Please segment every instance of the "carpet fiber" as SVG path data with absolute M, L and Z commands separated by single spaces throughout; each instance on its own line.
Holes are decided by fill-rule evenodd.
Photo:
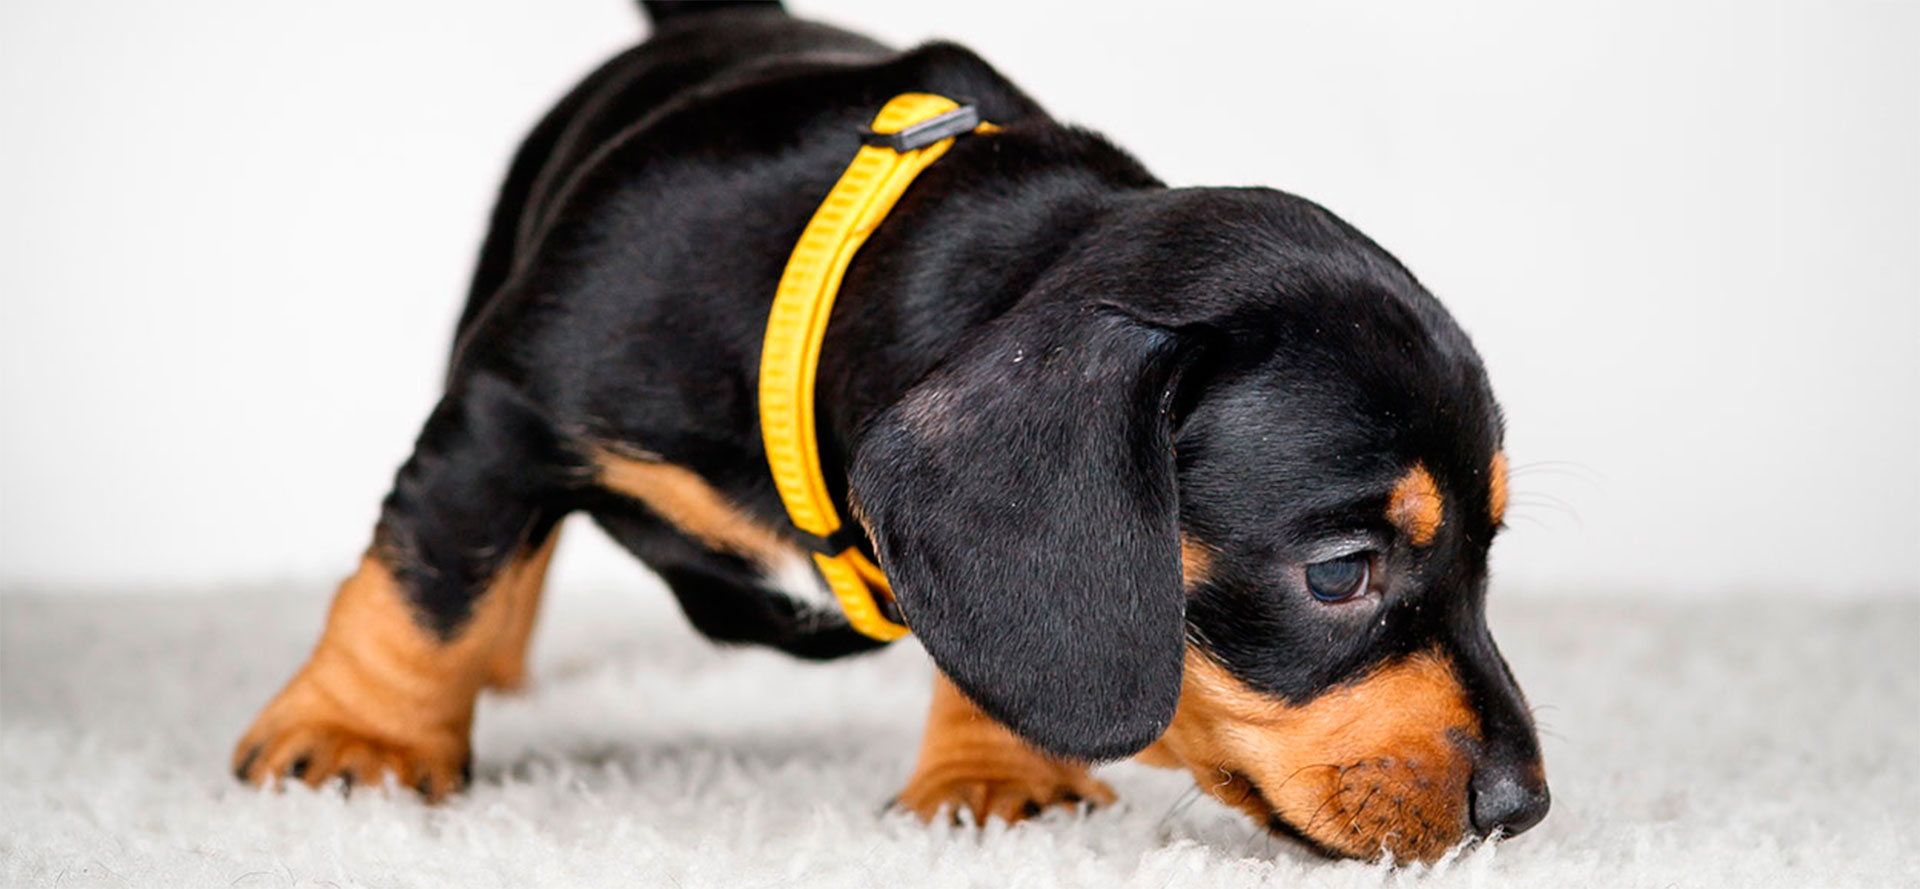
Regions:
M 224 770 L 230 743 L 311 646 L 325 605 L 320 589 L 193 597 L 0 597 L 0 882 L 7 886 L 734 887 L 1602 886 L 1611 887 L 1920 886 L 1920 601 L 1895 599 L 1820 608 L 1784 599 L 1677 605 L 1638 601 L 1495 597 L 1492 624 L 1541 717 L 1555 807 L 1541 827 L 1506 844 L 1468 849 L 1429 869 L 1323 861 L 1196 794 L 1185 776 L 1124 763 L 1101 771 L 1124 801 L 1084 816 L 1061 811 L 1013 828 L 928 827 L 880 809 L 911 769 L 930 670 L 913 642 L 838 665 L 804 665 L 765 651 L 716 649 L 695 637 L 654 591 L 618 597 L 555 591 L 535 644 L 532 688 L 521 696 L 484 699 L 477 721 L 475 789 L 438 808 L 392 792 L 270 794 L 236 785 Z

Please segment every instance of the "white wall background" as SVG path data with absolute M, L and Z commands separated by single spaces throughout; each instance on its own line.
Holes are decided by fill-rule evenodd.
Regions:
M 800 8 L 904 44 L 943 34 L 971 44 L 1064 118 L 1104 130 L 1174 184 L 1272 184 L 1322 201 L 1394 250 L 1451 306 L 1483 350 L 1509 414 L 1518 496 L 1511 533 L 1496 548 L 1500 586 L 1516 592 L 1771 593 L 1842 595 L 1920 590 L 1920 3 L 1363 3 L 1115 3 L 798 1 Z M 626 1 L 368 2 L 14 0 L 0 6 L 0 588 L 186 588 L 274 578 L 333 579 L 352 565 L 389 479 L 434 397 L 442 358 L 493 191 L 516 139 L 575 78 L 642 32 Z M 633 584 L 644 575 L 585 527 L 563 547 L 562 584 Z

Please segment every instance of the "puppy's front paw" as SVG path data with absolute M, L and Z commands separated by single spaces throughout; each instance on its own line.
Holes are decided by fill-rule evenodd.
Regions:
M 379 784 L 389 775 L 434 802 L 464 787 L 470 780 L 470 749 L 465 733 L 421 724 L 399 733 L 380 732 L 347 711 L 302 675 L 267 706 L 233 751 L 233 772 L 242 782 L 258 785 L 292 778 L 315 788 L 338 777 L 348 786 Z
M 957 763 L 918 770 L 897 798 L 896 804 L 931 822 L 943 809 L 953 818 L 962 810 L 971 811 L 976 821 L 982 823 L 989 817 L 999 817 L 1011 823 L 1039 815 L 1050 806 L 1074 806 L 1082 802 L 1105 805 L 1117 799 L 1110 788 L 1078 766 L 1044 762 L 1036 760 L 1022 763 Z

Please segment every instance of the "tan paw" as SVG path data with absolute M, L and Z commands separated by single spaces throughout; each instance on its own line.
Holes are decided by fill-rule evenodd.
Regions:
M 527 671 L 522 658 L 518 656 L 502 656 L 489 663 L 485 679 L 485 686 L 489 689 L 505 693 L 515 693 L 525 691 L 528 683 Z
M 961 811 L 971 812 L 977 824 L 995 816 L 1011 823 L 1037 816 L 1052 806 L 1072 807 L 1081 803 L 1110 804 L 1117 798 L 1111 789 L 1076 765 L 1033 762 L 997 770 L 967 763 L 918 771 L 898 796 L 895 804 L 930 822 L 944 810 L 948 817 L 957 819 Z
M 235 776 L 247 784 L 280 786 L 283 779 L 299 780 L 314 788 L 339 778 L 348 787 L 380 784 L 390 775 L 403 786 L 412 788 L 431 801 L 439 801 L 470 782 L 470 749 L 466 733 L 425 726 L 412 726 L 401 736 L 374 731 L 298 678 L 265 709 L 236 746 L 231 759 Z

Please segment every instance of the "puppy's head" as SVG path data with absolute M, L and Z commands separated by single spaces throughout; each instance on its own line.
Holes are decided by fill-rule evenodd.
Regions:
M 1092 760 L 1130 755 L 1190 770 L 1204 789 L 1267 825 L 1333 854 L 1431 859 L 1467 836 L 1526 830 L 1548 805 L 1531 717 L 1484 624 L 1485 560 L 1505 502 L 1500 419 L 1478 358 L 1456 324 L 1401 266 L 1363 236 L 1312 203 L 1267 190 L 1160 191 L 1119 203 L 1012 310 L 980 329 L 864 432 L 853 467 L 853 494 L 906 618 L 942 670 L 985 710 L 1045 751 Z

